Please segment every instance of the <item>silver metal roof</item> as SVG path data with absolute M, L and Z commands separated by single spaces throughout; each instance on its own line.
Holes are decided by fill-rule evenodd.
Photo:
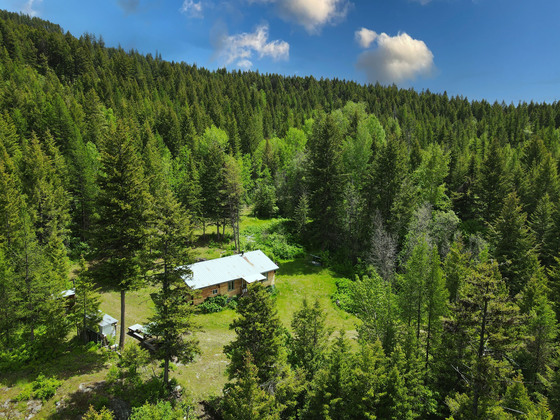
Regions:
M 66 297 L 75 296 L 75 289 L 69 289 L 67 290 L 63 290 L 65 291 L 61 292 L 62 296 L 66 298 Z
M 103 326 L 112 325 L 117 323 L 119 321 L 107 314 L 104 314 L 101 321 L 100 321 L 98 325 Z
M 221 258 L 196 263 L 188 266 L 193 274 L 184 276 L 185 283 L 192 289 L 199 289 L 237 279 L 244 278 L 259 280 L 264 279 L 264 276 L 257 276 L 278 269 L 278 266 L 272 261 L 260 250 L 256 250 Z

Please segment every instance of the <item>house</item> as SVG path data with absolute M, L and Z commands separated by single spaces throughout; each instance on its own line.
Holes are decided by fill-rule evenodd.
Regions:
M 195 304 L 199 304 L 209 297 L 220 295 L 231 297 L 241 295 L 246 292 L 248 284 L 259 282 L 266 286 L 274 285 L 276 269 L 280 268 L 260 250 L 256 250 L 217 259 L 199 262 L 187 266 L 192 272 L 184 277 L 185 282 L 190 289 L 202 291 L 194 301 Z

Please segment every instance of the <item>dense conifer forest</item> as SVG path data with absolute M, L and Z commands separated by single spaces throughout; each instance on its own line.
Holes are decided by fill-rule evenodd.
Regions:
M 220 396 L 203 403 L 208 417 L 228 419 L 438 419 L 560 419 L 560 361 L 558 329 L 560 309 L 560 104 L 522 103 L 514 105 L 345 81 L 224 70 L 210 71 L 192 65 L 165 61 L 160 56 L 106 47 L 101 36 L 85 34 L 77 38 L 57 25 L 37 18 L 0 11 L 0 372 L 15 372 L 56 357 L 80 326 L 97 322 L 97 285 L 107 284 L 119 290 L 122 302 L 119 323 L 126 325 L 126 293 L 149 283 L 155 288 L 153 326 L 162 343 L 154 357 L 162 361 L 162 374 L 145 382 L 136 374 L 146 355 L 138 348 L 124 347 L 119 368 L 109 373 L 116 390 L 134 407 L 133 418 L 193 418 L 197 401 L 179 403 L 173 397 L 172 363 L 189 363 L 200 352 L 192 308 L 181 277 L 184 265 L 192 261 L 193 233 L 196 229 L 218 241 L 232 240 L 236 251 L 241 251 L 239 219 L 247 211 L 260 218 L 283 218 L 288 238 L 348 280 L 340 280 L 333 302 L 359 319 L 356 339 L 328 329 L 322 307 L 313 301 L 293 302 L 298 308 L 288 329 L 279 322 L 273 296 L 257 285 L 240 301 L 232 325 L 236 338 L 226 345 L 228 383 Z M 74 286 L 77 305 L 70 313 L 59 293 Z M 119 414 L 100 407 L 90 410 L 85 418 L 110 418 Z M 49 378 L 39 377 L 36 382 L 48 389 Z

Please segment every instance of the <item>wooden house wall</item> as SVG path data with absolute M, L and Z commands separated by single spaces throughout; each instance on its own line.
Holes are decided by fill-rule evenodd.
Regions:
M 205 301 L 209 297 L 220 295 L 225 295 L 231 297 L 241 295 L 242 291 L 242 286 L 244 282 L 242 279 L 235 279 L 235 286 L 233 290 L 229 291 L 228 286 L 229 282 L 219 283 L 221 284 L 210 286 L 200 289 L 198 295 L 194 300 L 194 304 L 197 305 Z M 275 279 L 275 271 L 271 271 L 266 274 L 266 279 L 261 283 L 265 286 L 269 286 L 274 285 Z M 218 289 L 217 294 L 213 294 L 213 290 Z

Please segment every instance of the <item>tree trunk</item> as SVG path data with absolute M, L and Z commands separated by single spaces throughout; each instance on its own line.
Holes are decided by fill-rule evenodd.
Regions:
M 120 332 L 119 347 L 121 350 L 124 348 L 125 338 L 125 295 L 126 291 L 125 289 L 121 289 L 121 319 Z
M 488 302 L 487 298 L 484 302 L 484 306 L 481 325 L 479 341 L 479 345 L 477 357 L 477 365 L 475 375 L 474 391 L 473 400 L 473 414 L 474 418 L 478 418 L 478 409 L 480 393 L 480 382 L 479 384 L 480 377 L 483 373 L 479 371 L 482 359 L 484 356 L 484 351 L 485 329 L 487 320 Z M 486 293 L 488 293 L 488 285 L 486 288 Z
M 168 390 L 169 386 L 169 356 L 167 355 L 165 356 L 164 365 L 164 385 Z

